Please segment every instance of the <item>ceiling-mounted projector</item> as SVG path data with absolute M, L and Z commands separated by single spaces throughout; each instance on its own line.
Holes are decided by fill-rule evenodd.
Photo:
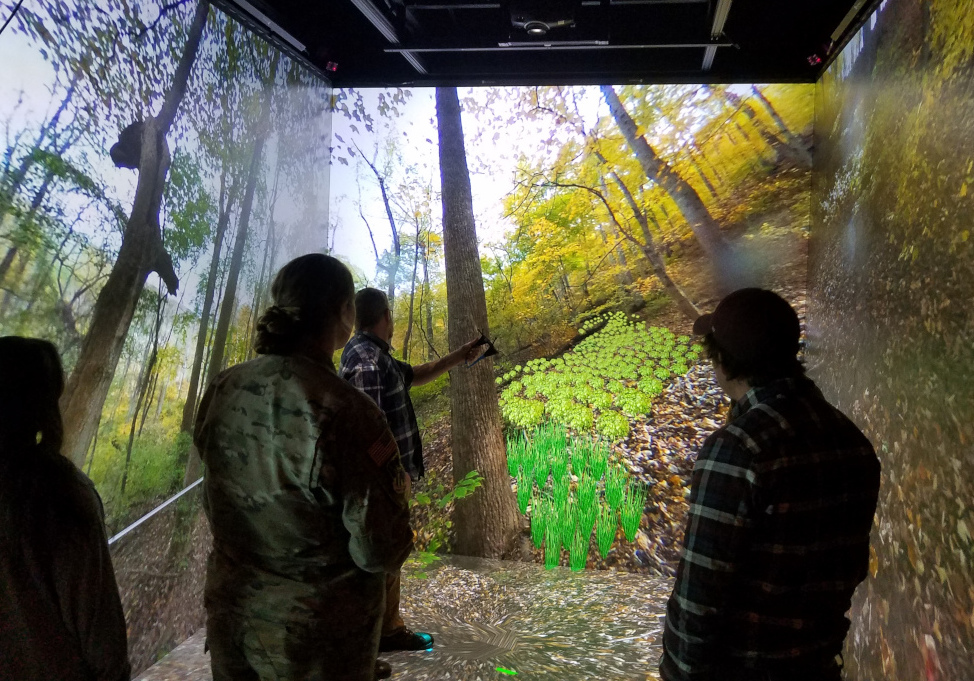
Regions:
M 530 35 L 541 36 L 556 28 L 569 27 L 574 27 L 576 13 L 581 4 L 581 0 L 512 0 L 509 4 L 512 24 L 515 28 L 524 30 Z

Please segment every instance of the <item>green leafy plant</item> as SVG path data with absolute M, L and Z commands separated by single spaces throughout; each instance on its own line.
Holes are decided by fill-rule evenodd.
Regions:
M 546 528 L 545 532 L 544 547 L 544 560 L 546 569 L 551 569 L 558 566 L 560 562 L 561 544 L 561 537 L 560 528 L 555 527 L 553 523 L 549 523 Z
M 617 509 L 621 506 L 625 496 L 625 488 L 627 480 L 627 474 L 618 466 L 611 466 L 606 473 L 605 482 L 605 499 L 613 510 Z
M 533 487 L 531 477 L 523 474 L 518 477 L 516 497 L 521 514 L 526 514 L 531 497 Z
M 624 499 L 620 509 L 621 524 L 626 537 L 630 541 L 634 540 L 642 519 L 645 507 L 646 491 L 645 487 L 639 483 L 633 483 L 627 487 Z
M 569 547 L 569 561 L 572 571 L 581 571 L 585 569 L 588 556 L 590 532 L 586 534 L 579 528 L 573 533 Z
M 600 508 L 597 524 L 597 542 L 600 554 L 604 560 L 607 556 L 616 536 L 618 524 L 617 525 L 616 514 L 610 507 L 603 505 Z
M 532 500 L 531 505 L 531 523 L 530 528 L 533 545 L 537 548 L 541 548 L 543 543 L 548 524 L 551 518 L 551 509 L 550 504 L 536 495 Z
M 618 412 L 612 411 L 607 411 L 600 414 L 596 424 L 596 430 L 602 435 L 611 440 L 619 440 L 625 438 L 630 433 L 630 425 L 628 419 L 623 415 Z

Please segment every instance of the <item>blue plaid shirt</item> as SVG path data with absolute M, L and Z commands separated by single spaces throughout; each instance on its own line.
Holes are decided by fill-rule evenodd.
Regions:
M 353 336 L 344 347 L 340 363 L 339 373 L 342 378 L 361 390 L 373 400 L 384 414 L 398 445 L 402 466 L 414 481 L 423 476 L 424 470 L 421 440 L 417 420 L 409 394 L 409 389 L 413 380 L 413 370 L 411 366 L 392 357 L 389 344 L 371 333 L 361 332 Z
M 869 560 L 869 536 L 878 497 L 880 464 L 870 443 L 854 424 L 826 401 L 812 381 L 803 378 L 782 380 L 751 389 L 734 407 L 729 424 L 712 434 L 700 449 L 693 471 L 687 527 L 674 589 L 667 607 L 660 672 L 664 681 L 697 681 L 755 677 L 754 670 L 777 672 L 783 678 L 795 678 L 791 672 L 826 668 L 840 651 L 850 623 L 845 616 L 856 586 L 866 577 Z

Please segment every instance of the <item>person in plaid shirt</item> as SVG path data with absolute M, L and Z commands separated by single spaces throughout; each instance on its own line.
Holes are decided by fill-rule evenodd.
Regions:
M 474 339 L 455 351 L 435 361 L 413 366 L 391 357 L 391 343 L 394 329 L 393 318 L 386 294 L 378 289 L 364 288 L 355 295 L 356 333 L 345 346 L 341 357 L 339 373 L 346 380 L 369 396 L 386 416 L 388 424 L 397 442 L 402 466 L 414 482 L 424 475 L 421 436 L 409 392 L 410 387 L 427 384 L 464 362 L 473 362 L 481 352 L 477 347 L 479 339 Z M 424 650 L 432 647 L 433 639 L 429 633 L 414 632 L 406 627 L 399 613 L 401 572 L 387 574 L 386 606 L 379 651 L 408 650 Z
M 847 417 L 827 402 L 797 359 L 800 333 L 799 319 L 789 304 L 771 291 L 751 288 L 738 290 L 722 300 L 713 313 L 701 316 L 694 325 L 712 361 L 719 385 L 734 402 L 728 424 L 713 433 L 702 446 L 693 469 L 687 526 L 674 589 L 667 606 L 660 671 L 663 681 L 836 681 L 841 678 L 841 651 L 850 623 L 846 616 L 855 589 L 868 573 L 870 532 L 878 498 L 880 465 L 871 443 Z

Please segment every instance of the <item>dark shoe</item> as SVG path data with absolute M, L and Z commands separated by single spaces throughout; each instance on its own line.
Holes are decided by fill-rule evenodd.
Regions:
M 404 650 L 405 651 L 419 651 L 431 649 L 433 645 L 433 638 L 429 633 L 414 632 L 406 628 L 402 628 L 394 633 L 380 638 L 379 652 L 384 652 Z
M 381 679 L 386 679 L 390 677 L 392 673 L 392 669 L 390 664 L 383 660 L 377 660 L 374 669 L 374 678 L 378 680 Z

